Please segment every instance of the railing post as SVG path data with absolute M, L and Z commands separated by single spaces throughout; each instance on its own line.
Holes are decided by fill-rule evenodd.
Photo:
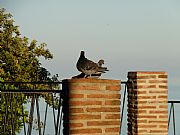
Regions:
M 69 135 L 75 134 L 79 135 L 83 134 L 84 135 L 94 134 L 92 135 L 119 135 L 120 129 L 120 81 L 118 80 L 93 79 L 92 79 L 71 79 L 67 80 L 63 80 L 63 90 L 66 91 L 65 94 L 63 106 L 64 114 L 64 134 Z
M 173 108 L 172 112 L 173 110 L 173 123 L 174 135 L 176 135 L 175 122 L 175 112 L 174 103 L 172 103 Z
M 131 86 L 128 87 L 128 135 L 168 135 L 168 94 L 167 77 L 167 73 L 165 72 L 129 72 L 128 75 L 128 79 L 130 83 L 131 81 Z

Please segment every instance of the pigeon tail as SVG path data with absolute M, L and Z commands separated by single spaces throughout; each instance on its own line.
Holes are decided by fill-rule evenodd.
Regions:
M 99 67 L 98 71 L 110 71 L 106 68 L 108 67 Z

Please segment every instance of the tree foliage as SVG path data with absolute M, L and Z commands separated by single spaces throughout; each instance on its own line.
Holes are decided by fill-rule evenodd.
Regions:
M 24 82 L 45 81 L 58 81 L 57 79 L 58 75 L 54 75 L 51 79 L 50 76 L 50 72 L 40 64 L 39 57 L 43 57 L 47 60 L 52 59 L 53 57 L 52 53 L 45 47 L 48 46 L 44 43 L 39 44 L 36 40 L 29 41 L 28 37 L 23 37 L 20 33 L 18 26 L 14 25 L 14 21 L 12 15 L 6 12 L 5 8 L 1 8 L 0 11 L 0 81 Z M 22 127 L 22 113 L 24 110 L 24 115 L 23 117 L 27 118 L 28 112 L 23 107 L 22 109 L 22 104 L 25 104 L 27 98 L 24 94 L 18 95 L 14 97 L 0 93 L 0 133 L 4 133 L 3 124 L 4 118 L 7 120 L 6 124 L 8 125 L 13 122 L 14 127 L 16 132 L 19 132 Z M 51 96 L 47 94 L 40 95 L 45 99 L 47 103 L 51 106 Z M 16 89 L 17 86 L 12 85 L 4 86 L 0 86 L 0 90 L 6 87 Z M 12 129 L 5 125 L 7 128 L 5 134 L 12 134 Z M 32 85 L 28 85 L 24 88 L 31 89 Z M 39 89 L 42 87 L 46 88 L 48 86 L 42 85 Z M 10 115 L 10 112 L 17 115 Z M 54 85 L 54 87 L 58 87 L 58 85 Z
M 1 9 L 0 10 L 0 77 L 4 79 L 2 80 L 9 81 L 39 81 L 45 79 L 46 79 L 49 74 L 49 72 L 43 67 L 42 67 L 40 62 L 38 58 L 40 57 L 44 57 L 46 59 L 52 59 L 53 57 L 52 53 L 47 49 L 46 48 L 46 44 L 42 43 L 38 45 L 36 40 L 29 41 L 27 37 L 25 37 L 21 36 L 20 32 L 17 26 L 14 25 L 14 21 L 11 14 L 6 12 L 4 8 L 3 8 Z

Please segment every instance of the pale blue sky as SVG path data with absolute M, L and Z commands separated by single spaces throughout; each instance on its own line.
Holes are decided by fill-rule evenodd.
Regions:
M 48 44 L 48 47 L 54 55 L 54 59 L 50 61 L 42 61 L 43 65 L 49 69 L 54 74 L 58 73 L 61 79 L 70 78 L 70 77 L 79 73 L 75 66 L 81 50 L 85 50 L 87 58 L 97 61 L 102 58 L 105 59 L 105 65 L 111 70 L 102 77 L 105 78 L 127 80 L 126 76 L 128 71 L 134 71 L 138 70 L 149 71 L 167 71 L 169 75 L 169 99 L 180 99 L 180 19 L 180 0 L 52 0 L 0 0 L 0 7 L 6 8 L 14 17 L 16 24 L 20 26 L 20 30 L 23 36 L 30 38 L 30 40 L 35 39 L 39 41 L 39 43 L 44 42 Z
M 87 58 L 97 61 L 102 58 L 105 59 L 105 65 L 111 70 L 102 77 L 106 78 L 126 80 L 127 72 L 136 70 L 155 71 L 167 71 L 169 74 L 169 88 L 173 91 L 180 87 L 180 37 L 180 0 L 128 0 L 124 1 L 120 0 L 57 0 L 50 1 L 46 0 L 0 0 L 0 6 L 6 8 L 14 17 L 15 23 L 20 26 L 20 30 L 23 36 L 25 36 L 31 39 L 35 39 L 39 41 L 39 43 L 44 42 L 48 44 L 48 47 L 54 55 L 54 59 L 50 61 L 42 62 L 45 67 L 46 67 L 54 74 L 58 73 L 61 79 L 68 78 L 79 73 L 75 66 L 81 50 L 85 50 Z

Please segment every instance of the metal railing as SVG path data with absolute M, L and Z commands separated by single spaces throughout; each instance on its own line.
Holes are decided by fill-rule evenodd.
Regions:
M 14 135 L 18 134 L 27 135 L 31 135 L 35 132 L 40 135 L 47 135 L 48 133 L 46 129 L 51 129 L 49 134 L 62 135 L 63 135 L 63 100 L 64 94 L 62 88 L 62 82 L 0 82 L 0 131 L 3 135 L 7 135 L 11 134 Z M 168 129 L 170 126 L 171 119 L 172 117 L 173 131 L 174 135 L 176 135 L 175 110 L 175 104 L 180 103 L 180 101 L 167 101 L 170 105 L 168 120 Z M 124 110 L 127 91 L 128 82 L 125 81 L 120 83 L 125 85 L 124 90 L 121 107 L 121 118 L 120 131 L 121 133 L 121 128 L 123 124 Z M 52 123 L 49 123 L 48 117 L 50 117 Z
M 48 134 L 63 135 L 63 119 L 62 121 L 63 113 L 63 106 L 62 108 L 63 100 L 63 91 L 61 87 L 62 82 L 0 82 L 0 132 L 4 135 L 14 135 L 18 134 L 27 135 L 37 134 L 42 135 Z M 46 129 L 51 129 L 51 133 L 48 133 Z M 51 118 L 52 119 L 48 119 L 48 117 Z M 48 122 L 51 121 L 51 123 Z
M 170 104 L 169 117 L 168 117 L 168 130 L 170 126 L 171 118 L 172 117 L 172 124 L 173 124 L 173 134 L 176 135 L 176 117 L 175 117 L 175 105 L 174 104 L 179 104 L 180 103 L 180 101 L 168 101 L 169 104 Z M 171 116 L 172 115 L 172 116 Z

